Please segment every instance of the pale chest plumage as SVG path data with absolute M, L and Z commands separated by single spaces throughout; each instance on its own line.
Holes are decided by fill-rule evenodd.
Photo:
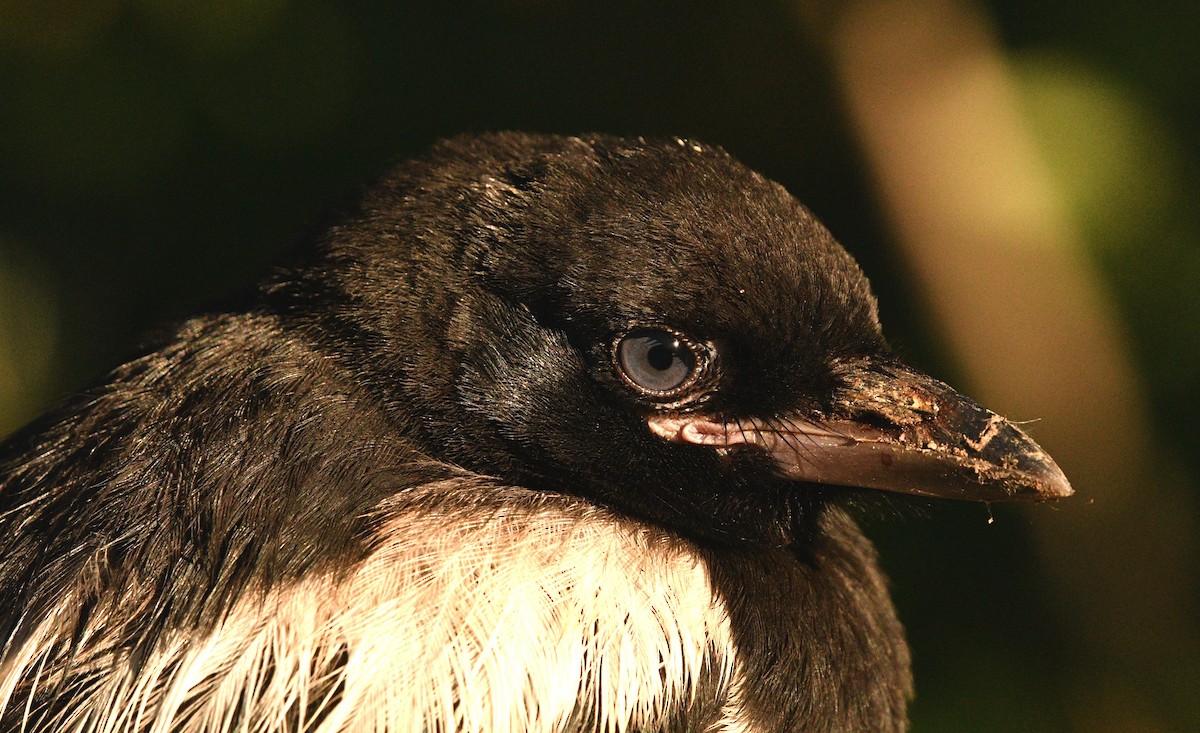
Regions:
M 741 731 L 737 710 L 738 675 L 727 613 L 713 592 L 707 568 L 690 544 L 575 502 L 550 499 L 537 504 L 427 511 L 383 507 L 368 558 L 343 576 L 323 575 L 243 594 L 211 631 L 169 633 L 150 658 L 111 657 L 90 662 L 96 675 L 66 664 L 69 598 L 0 669 L 0 699 L 10 708 L 25 705 L 34 689 L 66 683 L 70 701 L 58 719 L 30 728 L 36 731 L 206 733 L 288 730 L 359 733 L 410 731 L 562 731 L 580 727 L 605 731 L 669 729 L 686 711 L 706 708 L 710 730 Z M 107 631 L 104 617 L 89 622 L 81 646 L 100 640 Z

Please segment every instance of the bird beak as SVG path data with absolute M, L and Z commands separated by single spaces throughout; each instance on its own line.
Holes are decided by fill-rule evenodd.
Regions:
M 900 365 L 861 364 L 845 370 L 830 414 L 717 421 L 700 415 L 654 415 L 648 420 L 651 431 L 673 442 L 703 445 L 726 450 L 747 446 L 766 451 L 783 475 L 802 482 L 875 489 L 925 496 L 983 501 L 1060 499 L 1072 495 L 1073 489 L 1052 458 L 1018 427 L 929 376 Z

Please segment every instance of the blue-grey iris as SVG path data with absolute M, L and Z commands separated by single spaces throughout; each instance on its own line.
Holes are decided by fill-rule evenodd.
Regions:
M 691 378 L 696 367 L 696 360 L 691 348 L 675 334 L 657 329 L 638 329 L 627 334 L 617 343 L 617 358 L 619 366 L 624 375 L 634 386 L 651 393 L 665 393 L 677 389 Z

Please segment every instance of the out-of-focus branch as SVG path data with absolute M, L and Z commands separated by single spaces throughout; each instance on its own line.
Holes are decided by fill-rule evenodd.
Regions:
M 1123 335 L 1095 268 L 1083 253 L 1079 232 L 1038 157 L 1022 121 L 1013 82 L 985 17 L 969 0 L 858 0 L 825 7 L 799 0 L 801 15 L 826 43 L 899 240 L 932 310 L 974 392 L 986 403 L 1018 419 L 1040 418 L 1029 430 L 1056 457 L 1080 493 L 1057 511 L 1036 512 L 1035 524 L 1070 626 L 1098 657 L 1096 687 L 1074 702 L 1080 730 L 1162 730 L 1141 708 L 1127 681 L 1145 675 L 1176 678 L 1193 674 L 1198 646 L 1194 628 L 1197 554 L 1194 511 L 1152 444 L 1148 416 Z M 1175 670 L 1161 668 L 1164 660 L 1192 658 Z

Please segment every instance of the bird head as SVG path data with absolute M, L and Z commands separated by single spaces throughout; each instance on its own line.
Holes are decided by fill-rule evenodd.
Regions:
M 367 196 L 360 211 L 327 235 L 316 258 L 273 282 L 268 295 L 352 368 L 424 453 L 474 471 L 539 489 L 583 496 L 628 515 L 708 541 L 788 544 L 830 502 L 865 490 L 988 501 L 1062 498 L 1072 491 L 1060 469 L 1019 427 L 898 360 L 882 335 L 874 297 L 860 268 L 822 225 L 784 189 L 742 165 L 720 149 L 681 139 L 655 141 L 500 134 L 454 140 L 389 174 Z

